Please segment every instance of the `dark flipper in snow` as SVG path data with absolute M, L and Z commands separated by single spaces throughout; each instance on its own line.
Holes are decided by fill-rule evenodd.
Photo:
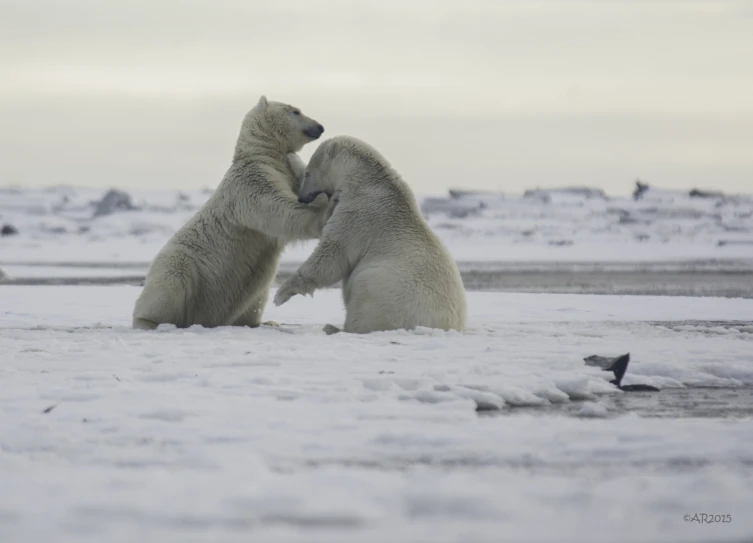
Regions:
M 601 368 L 606 371 L 612 371 L 616 379 L 609 381 L 621 390 L 627 392 L 659 392 L 658 388 L 648 385 L 638 384 L 621 386 L 621 382 L 627 370 L 630 359 L 629 353 L 615 357 L 607 357 L 595 355 L 584 358 L 586 365 Z
M 584 358 L 584 360 L 588 366 L 598 367 L 606 371 L 611 371 L 614 373 L 615 379 L 610 382 L 618 387 L 621 387 L 621 382 L 627 369 L 630 359 L 629 353 L 615 357 L 607 357 L 596 355 L 594 355 Z

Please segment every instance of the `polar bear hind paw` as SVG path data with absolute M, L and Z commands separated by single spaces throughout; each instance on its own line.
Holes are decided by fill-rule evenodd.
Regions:
M 140 317 L 134 317 L 132 323 L 133 330 L 134 329 L 149 330 L 153 330 L 159 327 L 159 323 L 152 320 Z

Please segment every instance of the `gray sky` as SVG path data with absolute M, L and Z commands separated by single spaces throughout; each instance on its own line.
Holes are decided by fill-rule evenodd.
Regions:
M 242 117 L 261 95 L 295 104 L 326 126 L 325 138 L 346 133 L 367 140 L 386 155 L 418 193 L 435 193 L 453 187 L 516 191 L 537 186 L 588 184 L 617 194 L 629 191 L 636 176 L 658 186 L 684 188 L 696 186 L 734 191 L 753 190 L 753 0 L 289 0 L 285 2 L 238 0 L 131 0 L 124 2 L 93 0 L 0 0 L 0 185 L 64 184 L 129 187 L 215 187 L 227 168 Z M 313 143 L 301 153 L 307 159 L 316 147 Z

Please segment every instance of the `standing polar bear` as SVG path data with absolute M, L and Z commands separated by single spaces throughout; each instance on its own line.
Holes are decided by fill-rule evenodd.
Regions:
M 269 101 L 263 95 L 258 104 L 244 117 L 231 166 L 215 192 L 200 210 L 172 238 L 158 254 L 148 270 L 143 290 L 136 302 L 133 314 L 133 328 L 153 329 L 164 322 L 184 328 L 196 324 L 208 327 L 231 325 L 258 327 L 285 242 L 318 238 L 326 221 L 328 200 L 323 194 L 310 205 L 298 203 L 297 193 L 305 167 L 296 154 L 304 145 L 319 138 L 324 130 L 321 124 L 303 115 L 299 109 L 284 103 Z
M 346 308 L 345 332 L 360 333 L 420 327 L 463 330 L 466 324 L 467 308 L 462 279 L 451 255 L 423 218 L 412 191 L 382 155 L 367 144 L 354 138 L 341 136 L 322 143 L 310 160 L 300 192 L 302 201 L 321 197 L 321 191 L 332 195 L 332 214 L 325 226 L 319 243 L 309 258 L 277 292 L 273 303 L 279 306 L 296 294 L 311 294 L 316 289 L 333 285 L 342 279 L 342 293 Z M 329 334 L 341 331 L 328 324 L 324 330 Z

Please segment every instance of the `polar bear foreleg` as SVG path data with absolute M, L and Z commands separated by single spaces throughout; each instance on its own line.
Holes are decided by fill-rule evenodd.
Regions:
M 294 176 L 295 182 L 292 188 L 294 193 L 298 194 L 299 191 L 304 179 L 306 166 L 300 156 L 295 153 L 287 153 L 286 158 L 287 162 Z
M 283 304 L 293 296 L 297 294 L 303 295 L 312 294 L 315 290 L 331 286 L 335 284 L 346 276 L 348 268 L 348 261 L 343 247 L 335 241 L 323 239 L 306 261 L 277 291 L 274 302 L 278 306 Z
M 275 194 L 265 194 L 246 200 L 241 199 L 234 208 L 236 220 L 245 227 L 262 232 L 268 236 L 289 241 L 312 239 L 320 237 L 330 212 L 328 195 L 322 193 L 310 204 L 299 203 L 292 193 L 289 196 L 281 193 Z M 258 211 L 264 209 L 263 213 Z

